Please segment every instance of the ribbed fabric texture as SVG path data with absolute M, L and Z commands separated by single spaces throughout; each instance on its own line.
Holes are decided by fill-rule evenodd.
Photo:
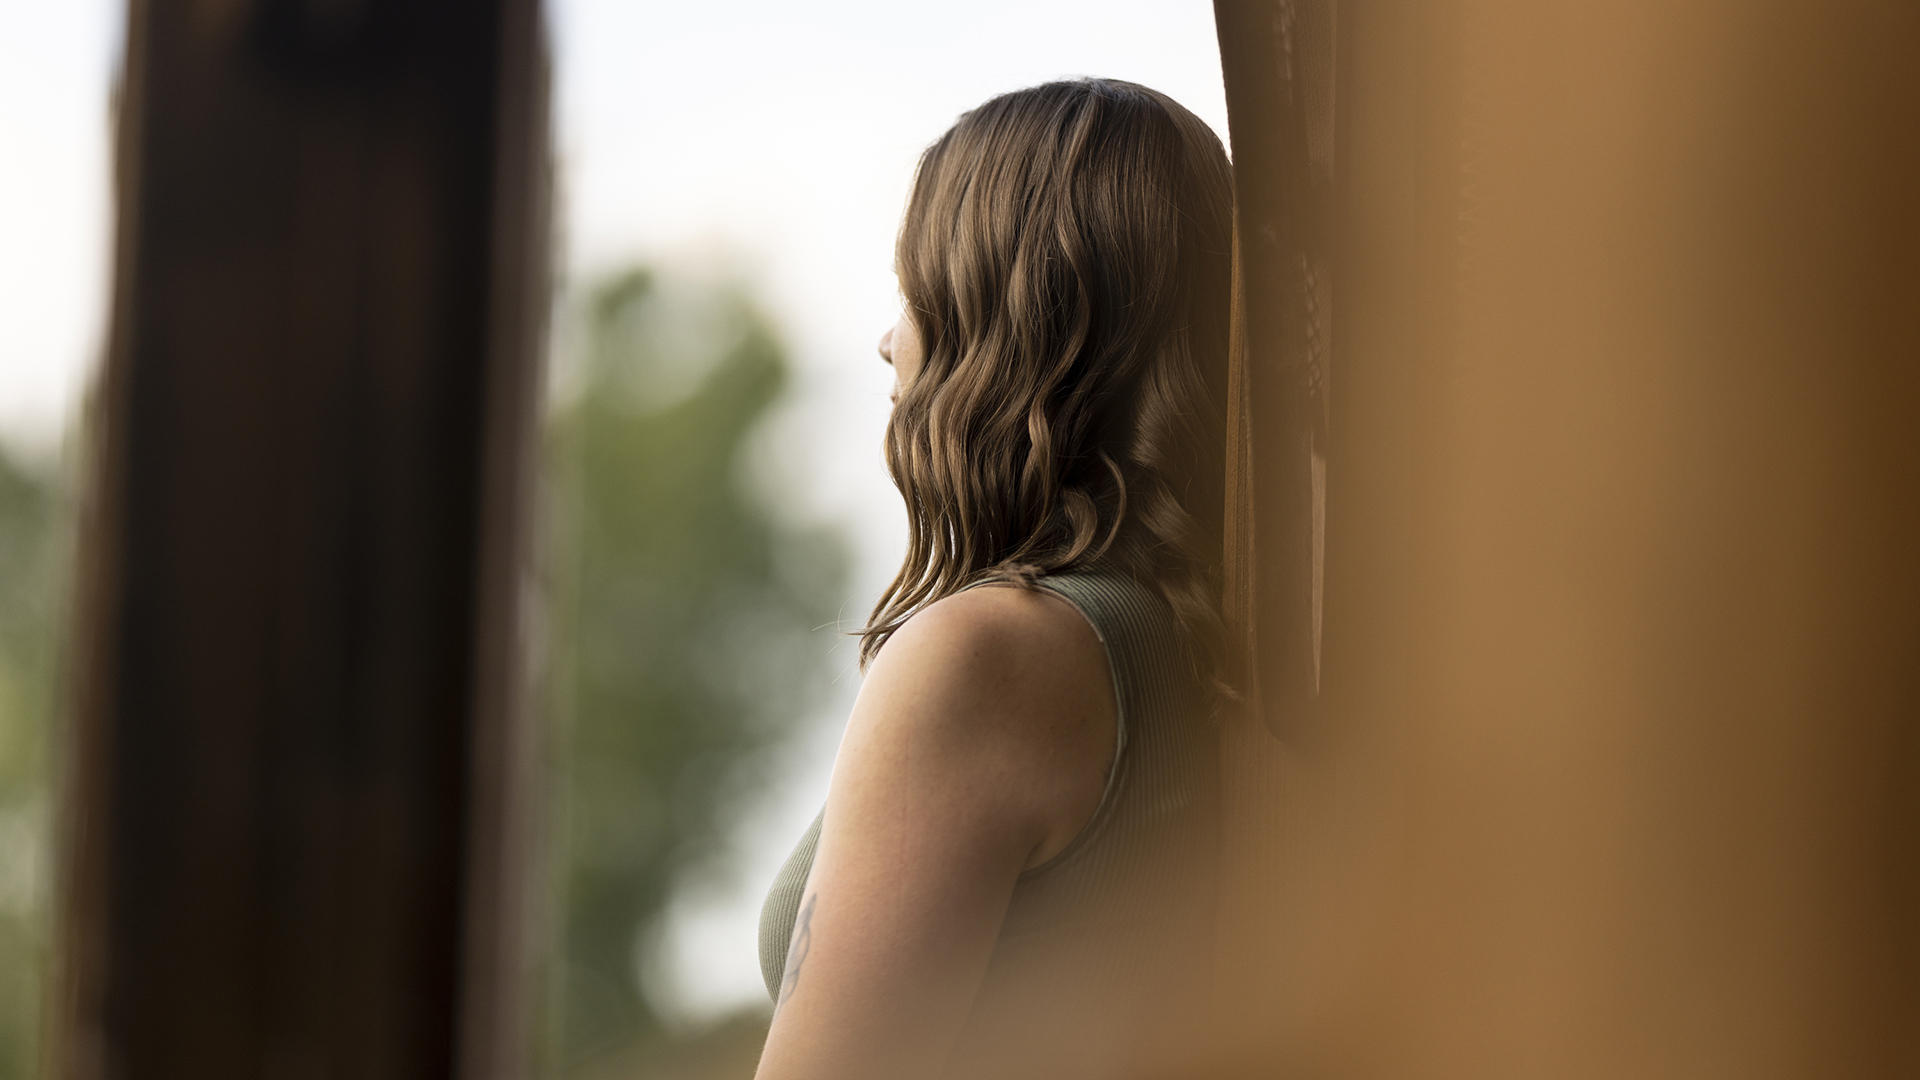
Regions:
M 762 972 L 770 997 L 777 1002 L 790 940 L 819 843 L 824 813 L 823 809 L 814 819 L 780 870 L 763 904 L 759 930 L 759 955 Z
M 1071 1058 L 1047 1064 L 1050 1054 L 1018 1053 L 1037 1075 L 1118 1075 L 1125 1068 L 1100 1066 L 1101 1050 L 1124 1045 L 1124 1038 L 1097 1049 L 1086 1042 L 1134 1023 L 1148 996 L 1179 983 L 1176 970 L 1203 952 L 1210 928 L 1217 784 L 1217 744 L 1212 725 L 1206 722 L 1174 615 L 1158 594 L 1119 574 L 1082 572 L 1041 578 L 1037 584 L 1066 598 L 1083 613 L 1106 647 L 1118 708 L 1117 753 L 1102 800 L 1086 828 L 1059 856 L 1023 874 L 1016 885 L 969 1031 L 974 1048 L 1012 1053 L 1011 1046 L 1031 1040 L 1035 1009 L 1057 1011 L 1069 1002 L 1077 1009 L 1073 1024 L 1048 1024 L 1049 1031 L 1074 1030 Z M 822 820 L 818 816 L 779 874 L 762 910 L 760 963 L 770 994 L 778 996 L 788 945 L 818 842 Z M 1010 1076 L 1005 1060 L 987 1064 L 978 1068 Z

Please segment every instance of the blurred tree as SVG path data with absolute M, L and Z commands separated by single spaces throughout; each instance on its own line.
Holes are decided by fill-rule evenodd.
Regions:
M 595 290 L 584 313 L 584 354 L 551 419 L 553 634 L 551 674 L 561 729 L 564 918 L 559 1010 L 559 1064 L 569 1073 L 616 1055 L 623 1062 L 684 1055 L 645 996 L 638 974 L 676 880 L 685 874 L 711 872 L 736 811 L 765 780 L 772 748 L 821 698 L 849 559 L 839 532 L 784 526 L 744 461 L 751 435 L 784 386 L 788 364 L 772 327 L 737 286 L 709 286 L 636 268 Z
M 40 992 L 45 960 L 50 772 L 49 741 L 58 695 L 58 656 L 65 590 L 67 520 L 64 475 L 55 465 L 25 459 L 0 447 L 0 1080 L 24 1080 L 37 1074 Z

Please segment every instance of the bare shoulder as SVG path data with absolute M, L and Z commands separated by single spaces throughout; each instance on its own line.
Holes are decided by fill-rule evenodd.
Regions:
M 870 677 L 873 681 L 940 694 L 942 700 L 924 704 L 991 705 L 1000 713 L 1058 712 L 1057 702 L 1111 699 L 1111 677 L 1103 644 L 1083 615 L 1069 602 L 1051 591 L 1004 586 L 983 586 L 939 600 L 907 621 L 880 652 Z
M 923 655 L 930 652 L 972 653 L 1014 649 L 1044 648 L 1066 652 L 1100 648 L 1099 641 L 1088 621 L 1064 598 L 1050 590 L 1022 588 L 1010 585 L 986 585 L 948 596 L 914 615 L 889 641 L 887 650 L 902 642 L 904 651 Z
M 898 752 L 867 757 L 869 763 L 912 761 L 921 791 L 937 773 L 978 796 L 963 800 L 1030 837 L 1029 866 L 1064 848 L 1087 822 L 1102 795 L 1115 750 L 1117 705 L 1105 647 L 1083 615 L 1066 599 L 1044 590 L 986 586 L 945 598 L 907 620 L 881 651 L 869 672 L 848 737 Z
M 851 1076 L 847 1063 L 873 1059 L 879 1046 L 892 1064 L 859 1072 L 862 1076 L 918 1075 L 939 1057 L 927 1051 L 957 1037 L 987 968 L 1022 873 L 1066 850 L 1098 810 L 1117 744 L 1116 706 L 1104 647 L 1079 611 L 1055 593 L 984 586 L 940 601 L 915 615 L 892 636 L 868 671 L 835 761 L 821 831 L 760 1076 Z

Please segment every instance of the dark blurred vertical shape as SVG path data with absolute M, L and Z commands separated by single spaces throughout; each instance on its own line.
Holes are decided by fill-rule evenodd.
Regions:
M 1329 416 L 1338 179 L 1339 0 L 1214 0 L 1230 124 L 1236 194 L 1236 250 L 1229 379 L 1228 487 L 1225 610 L 1238 649 L 1245 705 L 1222 718 L 1223 856 L 1220 922 L 1227 945 L 1218 957 L 1223 998 L 1211 1010 L 1208 1056 L 1237 1072 L 1265 1054 L 1287 986 L 1288 938 L 1277 931 L 1299 916 L 1291 897 L 1298 880 L 1284 871 L 1301 859 L 1306 825 L 1317 820 L 1326 770 L 1314 761 L 1320 698 Z
M 521 1072 L 522 867 L 530 834 L 521 641 L 529 474 L 546 306 L 546 67 L 538 0 L 135 0 L 130 16 L 118 146 L 119 212 L 113 327 L 96 406 L 79 601 L 77 710 L 68 757 L 55 1072 L 61 1078 L 320 1078 L 507 1077 Z
M 1242 1040 L 1239 1075 L 1718 1080 L 1915 1076 L 1920 1067 L 1920 332 L 1920 6 L 1894 0 L 1835 0 L 1816 9 L 1779 0 L 1625 0 L 1583 5 L 1510 0 L 1343 0 L 1341 16 L 1338 392 L 1330 398 L 1324 674 L 1309 780 L 1291 789 L 1297 816 L 1261 844 L 1279 880 L 1264 923 L 1225 924 L 1229 947 L 1277 939 L 1278 975 L 1229 987 L 1259 1000 L 1266 1026 Z M 1255 533 L 1255 565 L 1298 560 Z M 1252 152 L 1235 114 L 1235 151 Z
M 1228 615 L 1244 651 L 1241 677 L 1255 714 L 1276 734 L 1296 732 L 1310 720 L 1319 691 L 1329 354 L 1332 339 L 1333 217 L 1335 209 L 1335 0 L 1215 0 L 1233 148 L 1236 191 L 1236 283 L 1229 409 Z

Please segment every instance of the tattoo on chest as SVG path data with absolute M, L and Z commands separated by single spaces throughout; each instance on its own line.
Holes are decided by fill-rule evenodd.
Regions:
M 777 1007 L 791 998 L 796 989 L 802 968 L 811 948 L 811 919 L 818 897 L 817 892 L 809 895 L 798 915 L 787 958 Z

